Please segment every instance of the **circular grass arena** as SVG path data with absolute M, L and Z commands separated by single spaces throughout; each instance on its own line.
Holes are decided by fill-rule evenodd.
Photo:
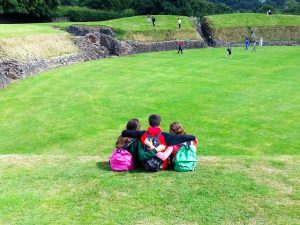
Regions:
M 256 53 L 233 47 L 233 58 L 226 58 L 226 49 L 214 48 L 187 50 L 181 55 L 174 51 L 133 55 L 125 57 L 111 58 L 58 68 L 17 82 L 0 91 L 0 224 L 300 224 L 300 80 L 299 47 L 262 47 Z M 111 172 L 107 162 L 117 137 L 124 128 L 127 121 L 134 117 L 141 120 L 143 128 L 147 129 L 147 118 L 150 113 L 159 113 L 162 118 L 161 127 L 166 131 L 170 122 L 179 121 L 188 133 L 196 135 L 199 141 L 198 149 L 199 163 L 195 173 L 181 173 L 170 171 L 147 173 L 139 170 L 127 173 Z

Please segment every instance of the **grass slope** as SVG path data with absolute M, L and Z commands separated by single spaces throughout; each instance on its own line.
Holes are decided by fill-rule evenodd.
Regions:
M 188 17 L 180 16 L 182 20 L 182 28 L 179 32 L 177 25 L 177 20 L 178 16 L 169 16 L 157 15 L 156 18 L 156 26 L 154 29 L 151 23 L 146 23 L 146 16 L 138 16 L 112 20 L 95 22 L 72 22 L 50 23 L 21 24 L 0 25 L 0 38 L 5 38 L 19 36 L 30 36 L 40 34 L 55 34 L 64 32 L 58 29 L 53 29 L 53 27 L 59 28 L 63 29 L 73 24 L 78 24 L 90 26 L 107 26 L 111 27 L 116 31 L 119 38 L 129 40 L 136 40 L 143 41 L 145 37 L 140 36 L 147 36 L 149 40 L 147 41 L 153 41 L 174 40 L 182 38 L 187 39 L 199 39 L 200 37 L 193 26 L 192 21 Z
M 101 155 L 108 156 L 112 149 L 116 138 L 124 127 L 128 119 L 135 117 L 140 118 L 145 129 L 148 115 L 154 111 L 162 115 L 162 128 L 167 131 L 169 123 L 177 120 L 183 124 L 188 132 L 197 135 L 200 141 L 200 152 L 205 155 L 252 155 L 299 154 L 300 117 L 299 60 L 299 47 L 265 47 L 258 49 L 257 53 L 246 52 L 240 48 L 233 48 L 233 59 L 225 59 L 225 49 L 206 49 L 185 51 L 184 55 L 179 55 L 175 52 L 150 53 L 118 58 L 112 58 L 59 68 L 16 83 L 5 89 L 0 91 L 0 154 L 18 153 L 35 154 Z
M 300 116 L 298 47 L 266 47 L 258 49 L 257 53 L 246 52 L 239 48 L 233 48 L 233 59 L 225 59 L 225 49 L 206 49 L 185 51 L 182 56 L 173 52 L 152 53 L 93 61 L 52 70 L 16 83 L 0 91 L 0 224 L 183 224 L 300 224 L 300 159 L 299 152 Z M 198 152 L 200 160 L 195 173 L 179 173 L 171 171 L 148 173 L 138 170 L 127 173 L 117 173 L 110 171 L 107 159 L 113 148 L 115 140 L 130 117 L 140 118 L 145 128 L 148 115 L 155 111 L 162 115 L 162 128 L 166 130 L 169 123 L 178 120 L 183 123 L 187 131 L 196 135 L 200 141 Z
M 251 157 L 210 157 L 202 158 L 195 173 L 178 173 L 171 171 L 155 173 L 146 173 L 138 171 L 127 173 L 115 173 L 110 171 L 107 161 L 97 157 L 36 156 L 26 156 L 0 156 L 0 223 L 4 225 L 19 224 L 150 224 L 270 224 L 299 224 L 300 218 L 300 179 L 300 156 L 272 157 L 263 158 Z
M 224 14 L 220 15 L 206 16 L 210 21 L 215 28 L 225 28 L 248 27 L 274 27 L 295 26 L 300 26 L 300 16 L 294 15 L 283 15 L 277 14 L 270 16 L 264 15 L 266 14 L 246 13 L 237 13 L 235 14 Z

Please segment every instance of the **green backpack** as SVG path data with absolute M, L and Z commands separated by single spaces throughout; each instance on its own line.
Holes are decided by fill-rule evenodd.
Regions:
M 174 170 L 176 171 L 183 172 L 194 171 L 198 161 L 197 159 L 196 150 L 194 146 L 193 147 L 189 141 L 187 144 L 181 144 L 180 147 L 175 156 L 174 163 Z

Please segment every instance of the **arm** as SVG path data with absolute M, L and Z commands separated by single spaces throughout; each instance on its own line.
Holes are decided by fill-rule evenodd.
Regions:
M 169 146 L 173 145 L 178 144 L 189 141 L 193 141 L 196 140 L 196 137 L 192 135 L 180 135 L 174 134 L 163 132 L 162 134 L 164 137 L 166 144 Z
M 122 132 L 122 136 L 125 137 L 136 138 L 140 139 L 141 137 L 145 132 L 146 131 L 135 131 L 127 130 L 123 130 Z
M 164 161 L 165 160 L 170 156 L 173 150 L 173 146 L 169 146 L 164 152 L 159 152 L 155 155 L 158 157 L 162 160 Z
M 153 150 L 154 149 L 158 152 L 164 151 L 166 148 L 166 146 L 161 144 L 162 145 L 159 145 L 156 149 L 155 146 L 147 139 L 146 138 L 144 144 L 147 146 L 149 150 Z
M 138 145 L 138 155 L 141 162 L 143 162 L 153 157 L 157 154 L 157 151 L 155 149 L 151 150 L 145 151 L 141 142 L 139 140 Z

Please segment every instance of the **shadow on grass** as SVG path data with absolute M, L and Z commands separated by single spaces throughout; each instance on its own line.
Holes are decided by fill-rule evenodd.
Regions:
M 112 171 L 109 164 L 109 161 L 100 161 L 96 163 L 97 168 L 101 170 L 106 171 L 114 172 L 116 171 Z M 135 169 L 130 171 L 124 171 L 122 172 L 135 173 L 154 173 L 152 172 L 148 172 L 143 169 L 144 168 L 139 167 Z M 122 173 L 121 171 L 120 173 Z
M 109 164 L 109 161 L 100 161 L 96 163 L 97 168 L 101 170 L 108 171 L 112 171 Z

